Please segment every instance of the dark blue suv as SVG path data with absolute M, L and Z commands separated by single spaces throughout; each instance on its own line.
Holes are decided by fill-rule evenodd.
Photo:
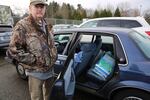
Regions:
M 66 44 L 64 50 L 61 55 L 59 55 L 55 66 L 55 70 L 58 74 L 51 93 L 50 100 L 69 100 L 73 99 L 74 91 L 77 88 L 90 93 L 101 96 L 107 99 L 112 100 L 150 100 L 150 44 L 149 46 L 150 40 L 148 37 L 142 35 L 130 29 L 118 28 L 110 28 L 104 27 L 102 28 L 74 29 L 59 31 L 55 35 L 71 34 L 70 39 Z M 60 49 L 63 44 L 57 43 L 58 50 Z

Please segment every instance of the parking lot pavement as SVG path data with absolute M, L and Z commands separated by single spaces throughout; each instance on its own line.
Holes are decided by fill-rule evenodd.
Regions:
M 13 67 L 13 65 L 9 63 L 4 60 L 5 54 L 5 50 L 0 50 L 0 100 L 30 100 L 29 92 L 28 87 L 27 80 L 23 80 L 18 76 L 16 70 L 14 65 Z M 75 93 L 74 100 L 103 100 L 99 98 L 92 95 L 90 95 L 84 92 L 80 91 L 77 90 Z
M 0 50 L 0 100 L 30 100 L 29 95 L 28 89 L 27 86 L 27 81 L 25 81 L 21 79 L 20 78 L 17 74 L 16 71 L 15 66 L 12 66 L 14 65 L 8 63 L 4 60 L 5 52 L 6 51 Z

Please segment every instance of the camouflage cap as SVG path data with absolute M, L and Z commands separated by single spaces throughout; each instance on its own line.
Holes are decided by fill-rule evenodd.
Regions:
M 34 5 L 38 4 L 42 4 L 47 5 L 47 2 L 46 4 L 47 0 L 30 0 L 30 4 Z

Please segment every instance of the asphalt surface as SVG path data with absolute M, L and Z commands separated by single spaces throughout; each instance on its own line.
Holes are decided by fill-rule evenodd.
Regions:
M 18 76 L 16 70 L 14 65 L 13 67 L 13 65 L 9 63 L 4 60 L 5 54 L 5 50 L 0 50 L 0 100 L 30 100 L 30 96 L 29 93 L 27 80 L 23 80 Z M 82 91 L 76 90 L 75 93 L 74 100 L 104 100 L 93 95 L 86 93 Z
M 0 100 L 30 100 L 29 95 L 27 84 L 27 81 L 23 80 L 18 76 L 16 71 L 15 66 L 11 65 L 13 64 L 8 63 L 4 60 L 5 54 L 5 50 L 0 50 Z

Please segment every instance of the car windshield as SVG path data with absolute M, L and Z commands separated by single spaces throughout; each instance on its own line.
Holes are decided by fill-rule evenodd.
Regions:
M 130 35 L 130 36 L 135 42 L 141 50 L 145 55 L 146 57 L 150 58 L 150 38 L 147 36 L 145 36 L 136 32 L 132 32 Z
M 0 5 L 0 24 L 8 25 L 12 25 L 13 23 L 12 12 L 9 6 Z

